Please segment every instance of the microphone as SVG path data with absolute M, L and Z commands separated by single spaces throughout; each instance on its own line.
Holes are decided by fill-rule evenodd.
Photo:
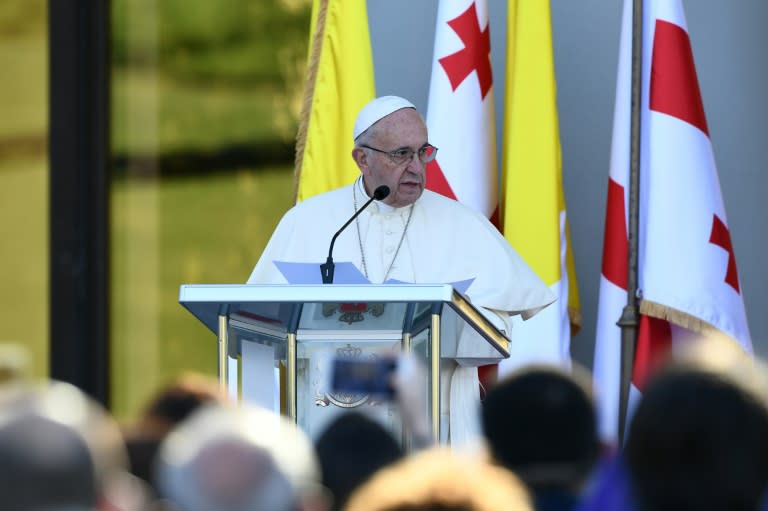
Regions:
M 390 192 L 390 188 L 385 185 L 380 185 L 373 191 L 373 197 L 363 204 L 345 224 L 336 232 L 332 238 L 330 245 L 327 259 L 325 264 L 320 264 L 320 270 L 323 284 L 332 284 L 333 280 L 335 265 L 333 261 L 332 254 L 333 249 L 336 239 L 347 226 L 366 208 L 375 200 L 381 200 L 387 197 Z

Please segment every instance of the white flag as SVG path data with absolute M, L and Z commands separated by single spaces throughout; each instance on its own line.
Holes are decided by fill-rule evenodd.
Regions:
M 436 26 L 434 52 L 427 115 L 430 142 L 440 149 L 437 158 L 427 166 L 427 188 L 436 192 L 458 200 L 492 218 L 496 212 L 498 201 L 498 170 L 497 166 L 493 84 L 490 54 L 490 30 L 486 0 L 444 0 L 439 3 Z
M 731 338 L 748 353 L 753 353 L 737 270 L 683 10 L 680 0 L 649 0 L 644 4 L 641 111 L 641 140 L 639 254 L 639 281 L 642 317 L 632 381 L 632 393 L 636 397 L 654 363 L 679 339 L 690 331 L 700 333 L 719 332 Z M 619 62 L 601 283 L 594 368 L 596 390 L 601 416 L 601 433 L 605 439 L 616 438 L 618 426 L 620 355 L 620 329 L 615 325 L 626 302 L 627 274 L 627 219 L 630 152 L 630 114 L 632 1 L 625 0 Z

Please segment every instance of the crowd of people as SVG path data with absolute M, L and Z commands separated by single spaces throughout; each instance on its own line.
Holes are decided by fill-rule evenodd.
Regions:
M 0 509 L 19 511 L 55 510 L 196 511 L 337 511 L 620 510 L 651 511 L 680 509 L 753 511 L 767 509 L 768 469 L 768 378 L 761 362 L 748 357 L 725 341 L 701 341 L 662 368 L 648 383 L 630 421 L 625 445 L 620 448 L 598 438 L 596 415 L 588 377 L 580 371 L 569 372 L 543 365 L 523 367 L 492 386 L 477 412 L 483 430 L 475 448 L 452 448 L 444 444 L 425 442 L 406 446 L 379 422 L 356 408 L 340 415 L 314 440 L 280 414 L 231 399 L 221 392 L 217 381 L 204 375 L 184 375 L 156 393 L 139 417 L 128 425 L 119 425 L 106 411 L 75 387 L 61 382 L 31 383 L 15 371 L 5 371 L 0 388 Z M 395 384 L 397 404 L 407 408 L 421 394 Z M 420 420 L 403 414 L 408 423 Z

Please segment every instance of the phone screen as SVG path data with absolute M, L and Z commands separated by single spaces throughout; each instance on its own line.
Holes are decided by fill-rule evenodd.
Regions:
M 363 360 L 350 358 L 336 358 L 333 363 L 332 384 L 333 390 L 350 393 L 371 394 L 379 397 L 392 398 L 394 394 L 394 390 L 391 384 L 390 378 L 396 366 L 396 359 L 388 358 L 376 358 Z

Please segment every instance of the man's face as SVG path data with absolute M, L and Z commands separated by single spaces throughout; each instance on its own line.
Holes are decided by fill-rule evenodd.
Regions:
M 414 203 L 421 195 L 425 187 L 425 165 L 419 160 L 418 153 L 409 161 L 399 165 L 393 162 L 388 155 L 375 151 L 356 148 L 353 155 L 364 177 L 365 188 L 369 195 L 380 185 L 387 185 L 391 192 L 383 202 L 394 207 L 403 207 Z M 406 108 L 397 111 L 378 121 L 374 127 L 374 136 L 369 139 L 369 145 L 386 152 L 407 148 L 417 153 L 428 141 L 426 128 L 420 116 L 415 109 Z

